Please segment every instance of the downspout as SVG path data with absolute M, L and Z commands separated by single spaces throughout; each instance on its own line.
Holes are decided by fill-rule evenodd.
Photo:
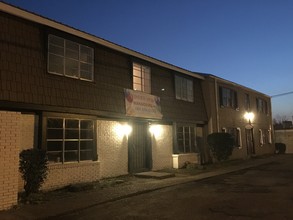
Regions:
M 219 107 L 218 102 L 219 104 L 218 100 L 219 96 L 218 95 L 218 91 L 217 80 L 218 79 L 214 78 L 215 82 L 214 84 L 215 96 L 215 102 L 216 116 L 216 120 L 217 132 L 219 132 Z

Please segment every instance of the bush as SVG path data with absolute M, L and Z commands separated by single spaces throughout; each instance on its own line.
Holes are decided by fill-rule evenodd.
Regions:
M 277 155 L 278 154 L 284 154 L 286 151 L 286 145 L 283 143 L 275 143 L 275 147 Z
M 234 139 L 231 134 L 227 133 L 213 133 L 209 135 L 208 134 L 207 141 L 212 152 L 215 158 L 219 161 L 227 160 L 231 155 L 233 151 L 234 141 Z
M 27 150 L 23 150 L 20 154 L 19 170 L 25 183 L 24 185 L 24 189 L 26 194 L 26 196 L 28 196 L 32 193 L 34 193 L 38 192 L 42 184 L 45 180 L 47 176 L 48 170 L 48 161 L 46 153 L 47 152 L 43 150 L 33 149 L 29 149 Z

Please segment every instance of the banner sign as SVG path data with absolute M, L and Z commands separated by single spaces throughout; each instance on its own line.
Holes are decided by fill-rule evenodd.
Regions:
M 129 116 L 148 118 L 153 118 L 160 119 L 162 118 L 160 101 L 160 97 L 159 97 L 141 92 L 128 89 L 124 89 L 125 102 L 126 110 L 126 115 Z

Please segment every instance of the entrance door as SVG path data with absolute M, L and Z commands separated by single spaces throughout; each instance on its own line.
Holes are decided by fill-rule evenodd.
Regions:
M 132 127 L 133 127 L 131 135 L 129 136 L 128 153 L 129 157 L 128 158 L 128 163 L 129 171 L 130 173 L 134 173 L 148 171 L 153 167 L 151 167 L 152 163 L 152 159 L 151 154 L 152 156 L 151 147 L 151 140 L 150 133 L 148 130 L 148 124 L 146 123 L 133 123 Z
M 246 131 L 246 137 L 247 151 L 247 155 L 249 156 L 253 156 L 251 155 L 255 154 L 254 138 L 253 137 L 253 128 L 249 128 L 251 129 L 245 129 Z

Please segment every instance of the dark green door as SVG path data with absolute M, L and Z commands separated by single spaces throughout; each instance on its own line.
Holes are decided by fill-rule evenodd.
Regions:
M 129 155 L 128 160 L 129 166 L 129 172 L 132 173 L 136 173 L 140 172 L 149 171 L 151 168 L 152 163 L 151 150 L 151 141 L 150 134 L 148 130 L 148 124 L 146 123 L 133 123 L 132 128 L 132 132 L 129 137 L 128 147 L 129 149 Z

